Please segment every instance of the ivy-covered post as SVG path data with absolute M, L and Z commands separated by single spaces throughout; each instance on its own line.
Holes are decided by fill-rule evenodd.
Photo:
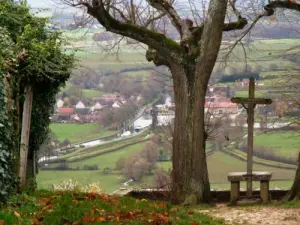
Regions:
M 31 116 L 32 106 L 33 94 L 31 86 L 27 86 L 25 92 L 26 90 L 26 95 L 23 109 L 22 124 L 21 138 L 20 153 L 20 170 L 19 168 L 20 185 L 21 189 L 25 188 L 26 186 L 26 178 L 27 160 L 28 154 L 29 138 L 30 130 Z

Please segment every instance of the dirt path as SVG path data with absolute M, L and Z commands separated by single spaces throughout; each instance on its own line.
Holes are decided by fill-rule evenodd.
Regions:
M 300 209 L 284 209 L 272 207 L 229 207 L 225 205 L 219 205 L 215 208 L 210 210 L 200 210 L 201 213 L 207 214 L 215 218 L 220 218 L 224 219 L 229 224 L 257 225 L 300 225 Z

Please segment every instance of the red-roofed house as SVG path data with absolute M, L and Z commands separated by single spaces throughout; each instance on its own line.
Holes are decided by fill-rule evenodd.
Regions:
M 103 94 L 102 98 L 101 96 L 102 100 L 104 100 L 106 102 L 113 102 L 117 100 L 119 96 L 116 94 Z
M 238 105 L 233 103 L 228 99 L 223 99 L 223 98 L 221 99 L 215 99 L 215 101 L 206 101 L 205 104 L 205 109 L 206 113 L 208 111 L 214 114 L 220 115 L 221 114 L 236 114 L 238 111 Z
M 58 120 L 69 120 L 71 119 L 71 115 L 75 114 L 74 113 L 74 108 L 69 108 L 63 107 L 59 109 L 58 112 Z

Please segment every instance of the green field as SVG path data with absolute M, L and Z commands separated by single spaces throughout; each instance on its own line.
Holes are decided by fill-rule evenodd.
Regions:
M 277 133 L 270 133 L 257 135 L 254 139 L 254 146 L 262 146 L 266 147 L 271 148 L 274 150 L 274 154 L 278 156 L 282 156 L 288 158 L 294 158 L 296 159 L 298 155 L 300 147 L 300 141 L 299 136 L 300 134 L 291 132 L 279 132 L 281 133 L 275 132 Z
M 114 133 L 113 131 L 109 131 L 97 124 L 69 124 L 57 123 L 55 124 L 50 124 L 50 128 L 53 133 L 55 134 L 59 141 L 65 141 L 63 140 L 68 139 L 70 140 L 72 144 L 87 141 L 98 138 L 110 135 Z
M 249 92 L 247 91 L 235 91 L 235 92 L 234 96 L 237 97 L 247 97 L 249 96 Z M 265 91 L 263 90 L 256 90 L 255 93 L 255 97 L 264 97 L 265 95 Z
M 111 192 L 116 190 L 121 187 L 122 187 L 121 182 L 124 182 L 124 177 L 118 174 L 103 175 L 101 172 L 102 169 L 108 167 L 114 169 L 116 161 L 123 157 L 128 157 L 133 154 L 138 152 L 148 143 L 146 142 L 134 145 L 115 152 L 109 153 L 92 158 L 84 160 L 80 162 L 72 163 L 71 166 L 83 165 L 87 164 L 88 165 L 98 164 L 101 170 L 95 171 L 40 171 L 37 177 L 38 187 L 41 188 L 49 188 L 50 184 L 61 182 L 68 179 L 73 178 L 75 179 L 83 185 L 88 184 L 94 182 L 100 182 L 102 188 L 104 192 Z
M 85 97 L 89 98 L 100 97 L 102 96 L 102 92 L 98 90 L 92 89 L 82 89 L 82 92 Z
M 48 188 L 51 184 L 69 179 L 70 178 L 74 178 L 82 184 L 87 184 L 93 182 L 99 181 L 104 192 L 111 192 L 118 189 L 122 186 L 121 182 L 124 182 L 124 178 L 118 174 L 102 175 L 100 171 L 40 171 L 37 177 L 38 185 L 39 188 Z M 217 188 L 228 189 L 230 184 L 227 180 L 227 174 L 230 172 L 246 171 L 246 162 L 241 161 L 222 152 L 217 152 L 208 157 L 208 165 L 210 180 L 213 188 Z M 106 167 L 114 168 L 116 161 L 121 157 L 127 157 L 143 148 L 146 143 L 143 143 L 128 147 L 116 152 L 109 153 L 93 158 L 85 160 L 80 162 L 72 163 L 73 166 L 88 164 L 99 164 L 100 168 L 102 169 Z M 254 164 L 254 170 L 259 171 L 270 171 L 273 173 L 272 178 L 277 180 L 271 182 L 271 188 L 279 187 L 282 188 L 290 188 L 295 172 L 292 170 L 281 169 L 270 167 Z M 153 187 L 154 176 L 148 176 L 143 178 L 143 182 L 148 186 Z M 157 167 L 161 167 L 167 169 L 171 168 L 171 162 L 161 162 L 157 163 Z M 254 182 L 254 187 L 256 188 L 260 185 Z M 283 179 L 283 181 L 276 181 L 279 180 Z
M 230 189 L 230 184 L 227 179 L 227 174 L 230 172 L 241 172 L 246 171 L 246 163 L 233 157 L 221 152 L 217 152 L 207 158 L 208 161 L 209 179 L 210 177 L 211 187 L 215 189 L 219 188 L 222 189 Z M 292 184 L 292 181 L 294 177 L 295 173 L 294 171 L 270 167 L 254 164 L 253 166 L 253 170 L 260 171 L 272 171 L 272 179 L 277 179 L 270 182 L 270 188 L 290 188 Z M 158 163 L 158 166 L 167 169 L 171 168 L 171 162 L 165 162 L 161 163 Z M 254 181 L 254 188 L 259 188 L 259 183 Z M 244 188 L 246 187 L 244 182 L 242 182 L 242 187 Z M 284 181 L 276 181 L 278 179 L 284 179 Z

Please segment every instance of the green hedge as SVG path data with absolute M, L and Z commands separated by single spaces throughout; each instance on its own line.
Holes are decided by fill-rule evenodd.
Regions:
M 13 156 L 14 145 L 13 138 L 13 131 L 12 122 L 8 113 L 9 109 L 8 102 L 4 80 L 4 76 L 7 72 L 6 64 L 5 60 L 12 57 L 12 52 L 10 52 L 10 48 L 12 44 L 8 33 L 5 28 L 0 27 L 0 204 L 5 203 L 10 195 L 14 193 L 17 183 L 15 172 L 12 170 L 14 169 Z

